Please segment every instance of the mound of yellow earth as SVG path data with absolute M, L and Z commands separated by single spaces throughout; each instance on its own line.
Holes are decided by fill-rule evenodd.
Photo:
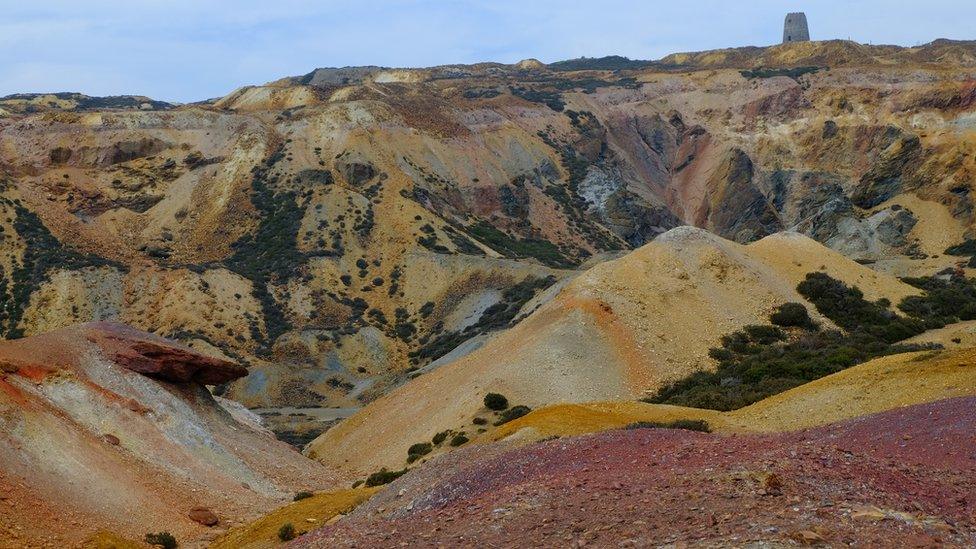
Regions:
M 718 432 L 759 432 L 788 431 L 814 427 L 903 407 L 976 394 L 976 348 L 958 351 L 909 353 L 879 358 L 785 392 L 736 411 L 725 413 L 709 410 L 632 402 L 614 402 L 554 405 L 536 410 L 485 435 L 484 441 L 505 439 L 534 440 L 555 436 L 573 436 L 622 427 L 637 422 L 653 422 L 666 423 L 681 419 L 707 421 L 712 430 Z
M 420 377 L 375 402 L 309 444 L 308 455 L 353 474 L 364 474 L 386 467 L 402 467 L 409 445 L 427 440 L 443 429 L 466 429 L 472 434 L 471 416 L 480 409 L 485 392 L 504 393 L 512 403 L 538 407 L 555 404 L 607 400 L 633 400 L 667 382 L 714 365 L 706 352 L 719 344 L 721 337 L 746 325 L 768 322 L 769 313 L 784 302 L 804 302 L 794 288 L 811 271 L 821 271 L 862 289 L 869 299 L 887 298 L 895 302 L 917 291 L 895 279 L 868 269 L 806 237 L 790 233 L 772 236 L 749 245 L 740 245 L 696 228 L 680 227 L 620 259 L 599 264 L 569 283 L 558 295 L 512 329 L 491 339 L 481 349 Z
M 320 527 L 335 517 L 347 513 L 374 494 L 379 487 L 342 490 L 316 494 L 309 498 L 303 499 L 276 510 L 249 524 L 233 529 L 210 545 L 210 549 L 254 549 L 275 547 L 279 544 L 278 531 L 284 524 L 292 524 L 298 535 Z

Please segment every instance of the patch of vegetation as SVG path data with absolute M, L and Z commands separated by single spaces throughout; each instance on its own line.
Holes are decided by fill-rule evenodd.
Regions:
M 976 255 L 976 239 L 968 239 L 962 243 L 950 247 L 945 250 L 945 254 L 949 255 L 970 257 Z
M 524 405 L 518 405 L 510 408 L 501 413 L 498 420 L 494 424 L 495 426 L 499 426 L 524 416 L 531 412 L 531 408 Z
M 227 260 L 226 264 L 229 269 L 251 280 L 253 284 L 252 294 L 261 303 L 266 330 L 266 342 L 272 342 L 291 329 L 291 324 L 269 290 L 269 285 L 284 283 L 302 268 L 308 257 L 297 248 L 297 237 L 305 210 L 297 201 L 297 195 L 293 192 L 276 192 L 272 187 L 278 177 L 270 173 L 275 163 L 284 156 L 280 147 L 260 166 L 255 168 L 252 175 L 252 202 L 261 214 L 258 227 L 254 233 L 245 235 L 233 244 L 234 255 Z
M 313 497 L 314 493 L 307 491 L 301 491 L 296 493 L 293 499 L 295 502 L 299 501 Z
M 507 398 L 500 394 L 496 393 L 488 393 L 484 398 L 484 406 L 490 410 L 499 411 L 507 409 L 508 407 L 508 402 Z
M 702 420 L 681 419 L 668 422 L 654 422 L 644 421 L 632 423 L 626 426 L 626 429 L 649 429 L 653 428 L 685 430 L 710 433 L 711 429 L 709 425 L 706 421 Z
M 450 434 L 450 431 L 443 431 L 434 435 L 431 442 L 435 445 L 439 445 L 445 441 Z
M 561 112 L 565 109 L 565 104 L 559 92 L 520 87 L 516 86 L 510 86 L 510 92 L 514 95 L 527 101 L 544 104 L 556 112 Z
M 571 268 L 577 264 L 564 255 L 557 246 L 547 240 L 531 239 L 517 239 L 501 231 L 484 221 L 480 221 L 466 228 L 470 235 L 507 257 L 518 258 L 534 258 L 549 266 L 557 268 Z
M 144 541 L 148 544 L 154 546 L 159 546 L 165 549 L 176 549 L 179 545 L 175 537 L 168 532 L 164 531 L 163 532 L 153 533 L 147 533 L 144 537 Z
M 292 523 L 284 523 L 279 529 L 277 534 L 280 541 L 285 542 L 290 541 L 296 538 L 297 534 L 295 529 Z
M 74 270 L 90 267 L 110 266 L 124 272 L 125 266 L 93 255 L 80 253 L 63 245 L 57 238 L 53 236 L 37 215 L 30 211 L 19 202 L 0 197 L 0 205 L 14 211 L 13 227 L 17 234 L 26 244 L 21 262 L 13 267 L 9 281 L 0 272 L 0 295 L 3 299 L 0 308 L 0 325 L 5 339 L 14 339 L 23 337 L 23 330 L 18 327 L 31 296 L 47 279 L 50 272 L 57 269 Z
M 865 300 L 862 292 L 857 288 L 850 288 L 843 283 L 821 272 L 808 274 L 805 280 L 798 285 L 797 291 L 816 306 L 821 313 L 852 334 L 858 334 L 890 344 L 919 334 L 926 330 L 924 323 L 916 319 L 901 317 L 889 309 L 890 303 L 886 300 L 871 302 Z
M 899 309 L 909 315 L 923 320 L 928 328 L 936 328 L 961 321 L 976 320 L 976 280 L 968 279 L 961 275 L 954 274 L 947 278 L 940 277 L 906 278 L 902 281 L 925 291 L 922 296 L 907 296 L 899 305 Z
M 782 305 L 770 316 L 770 320 L 774 325 L 782 327 L 792 327 L 813 328 L 814 324 L 805 306 L 799 303 L 787 303 Z
M 743 70 L 739 72 L 744 78 L 751 79 L 763 79 L 784 76 L 791 78 L 795 80 L 807 74 L 812 74 L 822 70 L 830 70 L 826 67 L 812 66 L 803 66 L 805 67 L 785 68 L 776 69 L 772 68 L 761 68 L 753 70 Z
M 407 463 L 411 463 L 432 452 L 434 446 L 429 442 L 424 442 L 422 443 L 417 443 L 410 446 L 407 452 L 408 454 Z
M 398 471 L 388 471 L 385 467 L 379 471 L 371 474 L 365 481 L 365 487 L 373 487 L 388 484 L 392 482 L 401 476 L 407 473 L 409 469 L 405 468 Z
M 457 434 L 452 438 L 450 442 L 450 446 L 454 447 L 458 447 L 463 445 L 469 442 L 469 438 L 463 432 Z
M 577 59 L 558 61 L 547 65 L 547 68 L 554 71 L 581 71 L 590 70 L 605 71 L 628 70 L 638 70 L 653 66 L 654 62 L 650 61 L 632 60 L 626 57 L 613 55 L 604 57 L 594 58 L 581 57 Z
M 700 371 L 661 388 L 658 393 L 644 401 L 727 411 L 743 407 L 768 397 L 880 356 L 925 349 L 932 346 L 896 344 L 897 342 L 922 332 L 926 326 L 935 323 L 931 318 L 945 319 L 952 312 L 941 308 L 955 302 L 956 291 L 949 290 L 943 295 L 934 292 L 916 299 L 903 302 L 902 308 L 911 314 L 920 309 L 932 315 L 929 319 L 900 317 L 890 310 L 888 301 L 868 302 L 859 289 L 850 287 L 822 273 L 810 273 L 797 290 L 816 306 L 819 312 L 846 331 L 821 330 L 802 321 L 810 315 L 799 311 L 796 304 L 782 305 L 772 316 L 792 327 L 789 334 L 775 326 L 751 326 L 722 338 L 722 347 L 710 351 L 709 355 L 719 363 L 715 371 Z M 940 285 L 935 282 L 927 281 L 934 288 Z

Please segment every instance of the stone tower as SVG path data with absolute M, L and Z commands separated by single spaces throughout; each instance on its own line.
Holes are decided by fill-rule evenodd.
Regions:
M 786 17 L 784 27 L 783 43 L 800 42 L 810 40 L 808 24 L 805 13 L 799 12 L 797 13 L 789 13 Z

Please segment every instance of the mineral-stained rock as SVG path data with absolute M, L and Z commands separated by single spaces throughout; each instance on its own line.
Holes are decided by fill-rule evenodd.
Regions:
M 214 526 L 219 523 L 219 518 L 211 509 L 204 507 L 195 507 L 189 511 L 188 516 L 190 519 L 205 526 Z
M 101 348 L 107 358 L 121 366 L 148 376 L 179 383 L 195 382 L 207 385 L 215 385 L 228 382 L 247 375 L 247 369 L 232 362 L 203 355 L 179 343 L 120 324 L 108 322 L 98 322 L 87 325 L 87 339 Z

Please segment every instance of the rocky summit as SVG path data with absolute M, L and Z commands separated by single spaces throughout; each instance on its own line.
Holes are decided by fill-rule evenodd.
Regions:
M 806 21 L 791 13 L 784 44 L 673 54 L 653 62 L 617 57 L 404 69 L 376 66 L 321 68 L 196 103 L 175 104 L 138 96 L 92 97 L 77 93 L 19 94 L 0 98 L 0 477 L 0 547 L 55 546 L 272 547 L 529 546 L 971 546 L 976 543 L 976 438 L 976 229 L 976 42 L 940 40 L 911 48 L 808 39 Z

